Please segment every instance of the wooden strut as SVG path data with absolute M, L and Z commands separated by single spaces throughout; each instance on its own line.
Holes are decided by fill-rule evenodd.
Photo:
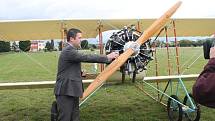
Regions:
M 124 64 L 125 62 L 134 52 L 135 51 L 130 48 L 123 53 L 109 65 L 100 73 L 97 77 L 87 88 L 84 92 L 83 95 L 82 100 L 86 98 L 88 96 L 103 83 L 107 80 L 109 76 L 111 76 L 114 72 L 120 68 L 120 66 Z M 147 29 L 145 31 L 138 39 L 136 42 L 140 45 L 141 45 L 144 43 L 159 30 L 166 24 L 166 22 L 170 20 L 170 18 L 176 11 L 180 6 L 182 2 L 180 1 L 179 1 L 166 12 L 158 19 Z
M 140 26 L 140 20 L 138 20 L 137 23 L 137 31 L 141 32 L 139 31 L 141 31 Z
M 165 32 L 166 42 L 167 56 L 168 72 L 168 75 L 171 75 L 171 67 L 170 60 L 169 47 L 168 34 L 167 27 L 165 27 Z
M 175 22 L 173 19 L 172 23 L 173 21 L 174 35 L 175 40 L 176 54 L 176 62 L 178 75 L 180 75 L 180 70 L 179 65 L 180 67 L 179 62 L 179 56 L 178 47 L 178 43 L 176 39 L 176 31 Z M 170 67 L 171 69 L 169 54 L 168 44 L 169 46 L 168 41 L 167 35 L 168 37 L 167 31 L 167 27 L 165 27 L 166 37 L 167 50 L 168 60 L 168 70 L 170 76 L 171 74 L 171 72 Z M 172 82 L 171 78 L 166 85 L 164 90 L 164 94 L 165 93 L 170 83 L 171 80 Z M 161 102 L 164 95 L 162 93 L 160 100 Z
M 170 62 L 169 49 L 168 35 L 167 27 L 164 28 L 165 30 L 166 43 L 167 53 L 167 58 L 168 62 L 167 60 L 168 66 L 168 74 L 170 77 L 171 73 L 171 67 Z M 165 87 L 164 92 L 165 93 L 169 85 L 172 80 L 170 79 L 169 78 L 168 82 Z M 163 93 L 160 98 L 160 100 L 161 102 L 164 95 Z
M 32 82 L 22 82 L 6 83 L 0 83 L 0 90 L 15 89 L 32 89 L 49 88 L 53 88 L 55 84 L 56 81 L 34 81 Z M 144 77 L 144 81 L 148 82 L 149 83 L 155 83 L 158 79 L 161 82 L 165 82 L 170 79 L 177 81 L 178 79 L 179 78 L 188 80 L 194 80 L 200 75 L 198 74 L 193 74 L 189 75 L 179 75 L 163 76 L 148 77 Z M 91 83 L 95 80 L 90 79 L 87 79 L 83 80 L 83 83 Z
M 153 45 L 154 50 L 155 64 L 155 75 L 158 76 L 159 75 L 158 72 L 158 64 L 157 55 L 157 51 L 156 46 L 157 46 L 155 42 Z M 159 89 L 159 85 L 160 81 L 158 80 L 156 80 L 157 89 Z M 160 95 L 159 90 L 158 92 L 157 90 L 158 96 L 157 94 L 158 101 L 160 97 Z M 160 30 L 160 32 L 161 32 L 161 31 Z M 159 34 L 160 34 L 160 33 L 159 32 Z
M 157 51 L 156 46 L 157 46 L 155 42 L 153 45 L 154 50 L 155 64 L 155 72 L 156 78 L 159 74 L 158 73 L 158 64 L 157 55 Z M 155 39 L 153 40 L 156 40 L 161 33 L 162 33 L 164 29 L 163 27 L 157 35 Z M 156 81 L 157 88 L 159 91 L 159 86 L 160 80 L 154 80 Z M 157 91 L 158 95 L 157 96 L 157 100 L 161 99 L 160 98 L 160 93 L 161 92 Z M 145 80 L 145 79 L 144 78 L 144 80 Z M 142 89 L 143 89 L 143 88 L 142 87 Z M 145 91 L 145 93 L 146 93 L 146 92 Z M 148 95 L 148 94 L 147 93 L 147 95 Z M 151 96 L 150 95 L 150 97 L 151 97 Z
M 64 46 L 67 34 L 67 30 L 65 26 L 65 22 L 64 24 L 62 20 L 61 22 L 61 31 L 60 29 L 61 33 L 61 37 L 62 45 L 61 43 L 62 50 L 64 47 Z
M 99 44 L 100 54 L 103 55 L 104 54 L 103 51 L 103 43 L 102 30 L 103 24 L 102 26 L 101 21 L 99 21 L 99 25 L 97 29 L 98 29 L 99 40 Z M 104 69 L 104 64 L 100 64 L 100 71 L 101 73 Z
M 64 36 L 63 23 L 61 21 L 61 42 L 62 40 L 61 48 L 63 49 L 64 40 Z
M 135 87 L 136 87 L 148 96 L 152 98 L 154 100 L 158 102 L 164 106 L 168 107 L 167 106 L 164 102 L 163 102 L 158 99 L 160 98 L 157 99 L 150 94 L 146 91 L 142 88 L 144 87 L 140 87 L 140 86 L 136 84 Z
M 173 20 L 174 36 L 175 40 L 176 54 L 176 58 L 177 70 L 179 76 L 180 74 L 180 70 L 179 57 L 179 53 L 178 42 L 176 36 L 176 29 L 175 20 Z

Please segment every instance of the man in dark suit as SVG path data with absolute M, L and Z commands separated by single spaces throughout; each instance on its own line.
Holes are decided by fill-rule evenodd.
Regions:
M 58 113 L 58 121 L 78 121 L 80 120 L 79 115 L 79 98 L 82 97 L 83 91 L 83 85 L 81 75 L 81 62 L 100 63 L 107 63 L 116 58 L 120 55 L 119 54 L 114 52 L 108 55 L 103 55 L 83 54 L 78 52 L 77 49 L 80 48 L 80 44 L 82 36 L 82 32 L 80 30 L 76 29 L 73 28 L 68 31 L 67 36 L 67 45 L 62 51 L 59 58 L 58 65 L 58 69 L 56 83 L 54 91 L 56 97 Z

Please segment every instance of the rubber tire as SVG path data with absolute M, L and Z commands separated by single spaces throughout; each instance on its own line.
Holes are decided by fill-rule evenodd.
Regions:
M 191 98 L 194 104 L 197 108 L 196 115 L 195 119 L 191 119 L 189 118 L 187 113 L 185 113 L 185 117 L 189 120 L 187 121 L 199 121 L 200 119 L 200 107 L 198 103 L 197 104 L 193 98 L 192 94 L 189 94 L 189 95 Z M 188 106 L 187 103 L 188 98 L 187 95 L 184 97 L 183 105 L 184 104 Z
M 169 120 L 170 121 L 182 121 L 183 111 L 182 110 L 182 106 L 178 103 L 176 101 L 177 105 L 177 109 L 178 108 L 177 110 L 178 112 L 178 116 L 177 119 L 175 119 L 173 118 L 171 112 L 170 114 L 171 108 L 170 109 L 171 102 L 175 102 L 175 101 L 170 98 L 169 97 L 167 104 L 167 109 Z M 172 98 L 180 102 L 179 98 L 175 95 L 171 95 Z

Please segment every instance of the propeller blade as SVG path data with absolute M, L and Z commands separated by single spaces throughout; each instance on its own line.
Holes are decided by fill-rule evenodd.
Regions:
M 109 76 L 110 76 L 122 66 L 125 62 L 134 52 L 135 51 L 130 48 L 129 48 L 116 59 L 101 72 L 96 78 L 87 88 L 84 92 L 82 97 L 81 100 L 83 100 L 87 97 L 95 90 L 107 80 Z M 167 11 L 158 19 L 147 29 L 144 31 L 143 35 L 142 35 L 138 38 L 137 43 L 141 45 L 145 42 L 166 24 L 166 23 L 179 7 L 180 6 L 182 2 L 180 1 L 179 1 Z

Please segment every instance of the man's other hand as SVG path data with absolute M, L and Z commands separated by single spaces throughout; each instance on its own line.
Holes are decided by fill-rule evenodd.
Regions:
M 113 52 L 107 55 L 108 60 L 110 60 L 110 61 L 117 58 L 119 56 L 119 52 Z
M 215 58 L 215 47 L 211 47 L 210 50 L 210 58 Z

